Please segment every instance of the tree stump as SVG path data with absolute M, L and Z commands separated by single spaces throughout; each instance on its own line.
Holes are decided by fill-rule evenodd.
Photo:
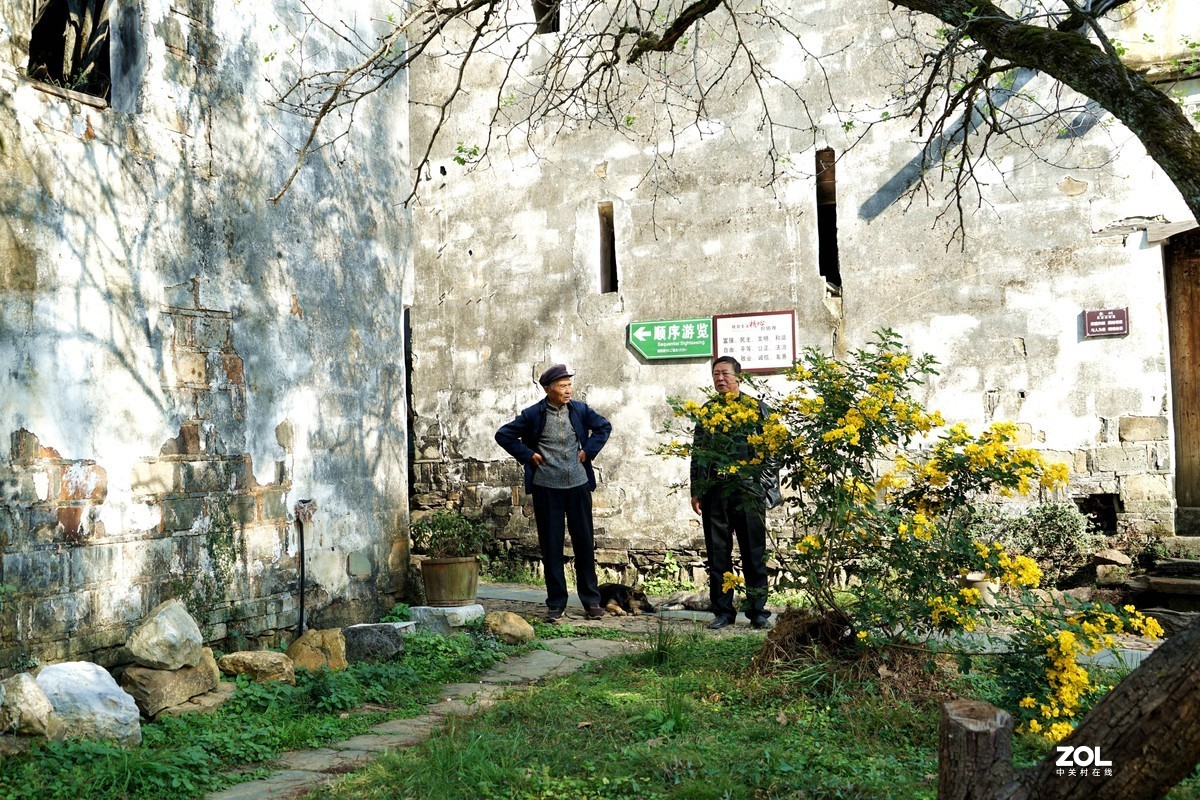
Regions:
M 939 731 L 939 755 L 938 800 L 981 800 L 993 796 L 997 790 L 1011 779 L 1013 771 L 1011 741 L 1014 725 L 1010 714 L 983 701 L 971 700 L 952 700 L 942 704 Z
M 1012 717 L 983 701 L 959 700 L 943 703 L 939 741 L 939 800 L 1157 800 L 1193 771 L 1200 758 L 1200 628 L 1199 621 L 1165 642 L 1096 705 L 1075 730 L 1039 763 L 1014 775 L 1011 764 Z M 1107 762 L 1104 770 L 1092 768 L 1101 757 Z

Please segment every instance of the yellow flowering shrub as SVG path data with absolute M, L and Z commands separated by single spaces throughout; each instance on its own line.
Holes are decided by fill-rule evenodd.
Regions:
M 1053 491 L 1066 484 L 1066 465 L 1048 463 L 1037 450 L 1016 445 L 1017 425 L 998 421 L 977 435 L 960 423 L 946 427 L 941 414 L 926 411 L 912 394 L 936 368 L 931 355 L 911 356 L 893 331 L 884 329 L 871 346 L 840 362 L 810 348 L 787 374 L 789 389 L 784 395 L 754 387 L 773 411 L 762 420 L 757 401 L 744 395 L 734 400 L 717 398 L 705 405 L 671 400 L 675 418 L 707 433 L 691 442 L 676 438 L 656 451 L 665 456 L 685 455 L 737 480 L 764 480 L 780 468 L 790 495 L 789 514 L 800 534 L 793 544 L 772 554 L 783 570 L 778 588 L 806 594 L 817 611 L 850 623 L 849 636 L 832 645 L 870 647 L 900 640 L 929 642 L 932 634 L 974 633 L 954 640 L 956 647 L 994 653 L 983 634 L 1000 626 L 1014 631 L 1000 683 L 1023 730 L 1061 738 L 1098 692 L 1079 659 L 1107 645 L 1105 637 L 1122 631 L 1153 635 L 1153 620 L 1102 605 L 1042 608 L 1030 592 L 1040 584 L 1041 572 L 1035 559 L 995 543 L 974 540 L 965 519 L 973 500 Z M 985 594 L 970 583 L 980 574 L 1001 585 L 1000 592 Z M 725 588 L 743 589 L 734 575 L 725 575 Z

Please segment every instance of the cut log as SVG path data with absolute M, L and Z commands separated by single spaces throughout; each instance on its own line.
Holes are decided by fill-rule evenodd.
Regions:
M 939 733 L 939 765 L 938 800 L 986 800 L 1010 780 L 1013 772 L 1011 742 L 1014 721 L 1008 713 L 986 702 L 975 700 L 955 700 L 942 703 Z

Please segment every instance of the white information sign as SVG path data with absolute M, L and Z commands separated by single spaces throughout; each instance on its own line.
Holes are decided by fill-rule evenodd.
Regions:
M 794 311 L 781 311 L 714 316 L 714 357 L 730 355 L 738 359 L 745 371 L 760 373 L 775 372 L 792 366 L 796 357 L 796 345 Z

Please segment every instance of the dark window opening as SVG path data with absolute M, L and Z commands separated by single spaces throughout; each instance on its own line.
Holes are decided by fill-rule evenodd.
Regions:
M 1095 530 L 1109 536 L 1116 535 L 1118 514 L 1121 508 L 1119 495 L 1110 493 L 1098 493 L 1075 499 L 1075 504 L 1088 519 Z
M 31 34 L 29 58 L 26 73 L 29 78 L 78 92 L 109 100 L 111 84 L 109 33 L 109 0 L 34 0 L 34 21 Z
M 600 234 L 600 293 L 612 293 L 618 291 L 618 276 L 616 256 L 616 246 L 613 203 L 609 202 L 598 203 Z
M 559 0 L 534 0 L 533 5 L 536 23 L 536 33 L 540 34 L 560 32 L 559 16 Z
M 818 251 L 818 263 L 819 273 L 835 293 L 840 292 L 842 282 L 840 272 L 837 236 L 835 153 L 831 148 L 826 148 L 816 151 L 816 184 Z

